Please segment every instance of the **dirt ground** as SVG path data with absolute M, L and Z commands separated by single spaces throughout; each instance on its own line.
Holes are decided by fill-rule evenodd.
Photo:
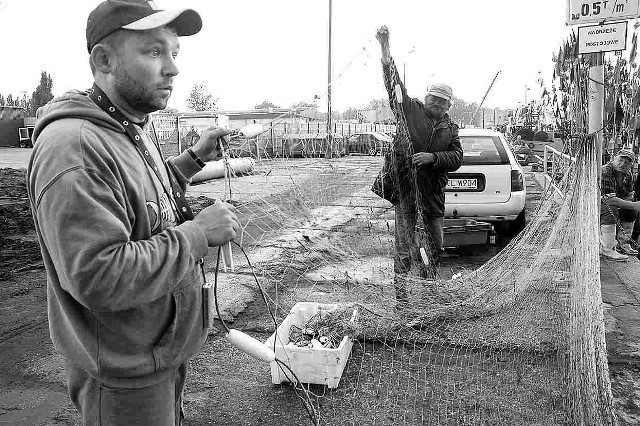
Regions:
M 49 338 L 46 309 L 46 280 L 26 193 L 24 170 L 0 169 L 0 424 L 35 425 L 79 425 L 81 420 L 67 397 L 64 371 L 61 358 L 55 353 Z M 185 399 L 188 425 L 212 424 L 217 425 L 266 425 L 281 424 L 284 417 L 291 426 L 309 424 L 306 414 L 289 387 L 271 385 L 267 367 L 230 347 L 220 333 L 212 333 L 199 355 L 190 362 L 190 372 Z M 632 364 L 617 363 L 610 366 L 616 409 L 621 425 L 640 424 L 640 371 Z M 245 331 L 263 342 L 274 331 L 261 302 L 250 305 L 235 321 L 234 327 Z M 460 255 L 468 268 L 474 268 L 494 254 L 509 240 L 506 236 L 499 245 L 479 253 L 454 252 L 443 263 L 451 266 L 460 262 Z M 272 212 L 263 219 L 253 218 L 249 222 L 253 233 L 262 228 L 268 228 L 282 218 Z M 289 193 L 277 199 L 292 209 L 306 209 Z M 212 202 L 206 195 L 206 188 L 201 188 L 195 201 L 196 211 Z M 527 208 L 532 211 L 535 207 L 536 195 L 534 190 Z M 361 413 L 366 412 L 366 406 L 353 411 Z

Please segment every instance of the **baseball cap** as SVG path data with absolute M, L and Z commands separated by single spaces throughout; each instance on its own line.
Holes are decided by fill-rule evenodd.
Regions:
M 617 153 L 616 156 L 621 156 L 629 158 L 632 162 L 635 162 L 635 154 L 630 149 L 622 148 L 624 149 L 620 149 Z
M 428 91 L 427 96 L 431 95 L 439 97 L 444 99 L 451 102 L 452 96 L 452 91 L 451 87 L 445 84 L 433 84 Z
M 161 10 L 154 1 L 140 0 L 106 0 L 99 4 L 90 14 L 87 21 L 86 34 L 88 52 L 105 37 L 119 29 L 142 31 L 157 28 L 171 23 L 178 36 L 187 36 L 195 34 L 200 31 L 202 24 L 201 16 L 193 9 L 169 10 Z

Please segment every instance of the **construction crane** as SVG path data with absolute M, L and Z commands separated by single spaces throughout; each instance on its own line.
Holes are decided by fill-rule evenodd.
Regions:
M 471 118 L 469 123 L 470 125 L 474 123 L 475 118 L 478 112 L 482 106 L 487 96 L 494 84 L 497 78 L 501 71 L 499 70 L 496 74 L 482 99 L 480 103 L 474 112 Z

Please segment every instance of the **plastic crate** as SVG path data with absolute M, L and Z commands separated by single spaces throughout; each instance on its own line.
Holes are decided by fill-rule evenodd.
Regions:
M 443 247 L 456 247 L 472 245 L 483 245 L 488 242 L 488 238 L 492 228 L 491 224 L 470 219 L 444 219 L 444 236 Z
M 275 346 L 275 352 L 276 358 L 288 365 L 302 383 L 325 385 L 332 389 L 338 387 L 343 372 L 351 351 L 353 343 L 350 337 L 344 336 L 337 348 L 308 348 L 292 346 L 286 346 L 290 341 L 290 330 L 292 326 L 301 327 L 315 315 L 322 311 L 330 312 L 339 308 L 338 304 L 322 304 L 311 302 L 299 302 L 293 307 L 288 315 L 279 326 L 276 333 L 272 334 L 264 344 L 273 350 L 277 332 L 277 340 Z M 275 362 L 271 362 L 271 371 L 272 383 L 277 384 L 287 381 L 295 380 L 289 371 Z M 356 322 L 357 312 L 355 309 L 350 321 Z

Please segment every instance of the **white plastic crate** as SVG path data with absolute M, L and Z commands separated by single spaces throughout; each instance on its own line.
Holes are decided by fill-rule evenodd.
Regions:
M 344 336 L 337 348 L 309 348 L 293 346 L 286 346 L 290 341 L 290 330 L 292 326 L 301 327 L 315 315 L 322 311 L 330 312 L 339 308 L 338 304 L 322 304 L 311 302 L 299 302 L 294 306 L 275 332 L 264 344 L 273 350 L 276 339 L 275 351 L 276 358 L 289 366 L 302 383 L 326 385 L 330 388 L 337 388 L 351 351 L 353 343 L 349 336 Z M 295 380 L 289 371 L 275 362 L 271 362 L 271 369 L 272 383 L 277 384 L 287 381 Z M 356 322 L 357 313 L 355 309 L 350 321 Z

